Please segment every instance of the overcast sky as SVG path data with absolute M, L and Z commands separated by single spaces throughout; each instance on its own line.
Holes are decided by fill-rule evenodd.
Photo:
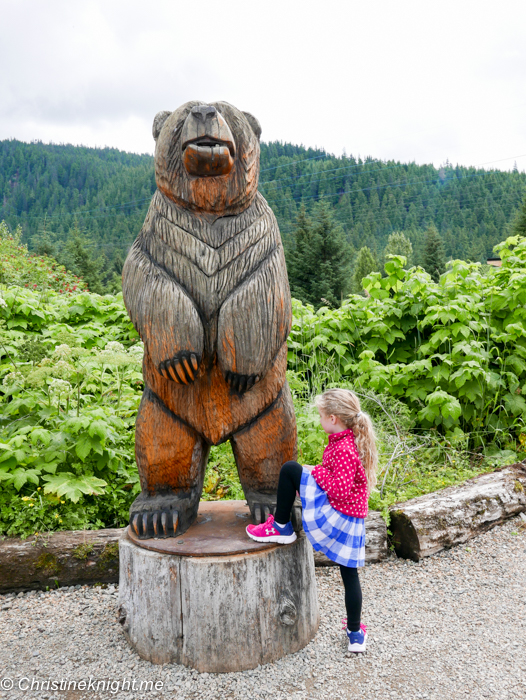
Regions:
M 0 137 L 114 147 L 135 152 L 154 152 L 150 126 L 157 111 L 174 109 L 188 100 L 225 100 L 257 116 L 263 127 L 263 139 L 322 147 L 338 155 L 342 153 L 439 165 L 446 162 L 512 169 L 515 159 L 520 170 L 526 170 L 526 2 L 522 0 L 397 0 L 263 0 L 152 0 L 0 0 Z

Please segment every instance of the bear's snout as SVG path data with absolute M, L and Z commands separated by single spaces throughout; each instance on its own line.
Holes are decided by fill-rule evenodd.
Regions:
M 235 151 L 235 145 L 232 133 L 225 119 L 217 109 L 210 105 L 197 105 L 192 108 L 185 121 L 182 133 L 183 162 L 188 174 L 197 177 L 210 177 L 228 175 L 234 165 Z
M 193 107 L 191 111 L 191 115 L 198 120 L 201 120 L 205 123 L 207 119 L 216 115 L 217 111 L 215 107 L 208 105 L 199 105 Z

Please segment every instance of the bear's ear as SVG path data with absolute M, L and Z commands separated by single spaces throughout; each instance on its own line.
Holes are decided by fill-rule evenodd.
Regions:
M 247 119 L 254 133 L 259 140 L 261 136 L 262 131 L 261 126 L 258 120 L 252 114 L 247 112 L 242 112 Z
M 171 114 L 173 112 L 167 111 L 158 112 L 154 119 L 152 129 L 152 133 L 155 140 L 157 140 L 163 125 L 166 120 Z

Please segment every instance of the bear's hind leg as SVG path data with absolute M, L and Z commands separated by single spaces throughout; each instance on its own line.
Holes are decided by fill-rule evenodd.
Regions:
M 210 446 L 197 432 L 182 422 L 164 406 L 147 387 L 142 398 L 136 422 L 135 450 L 142 491 L 130 508 L 130 526 L 139 538 L 159 537 L 173 537 L 184 532 L 196 520 Z
M 270 513 L 274 514 L 278 480 L 281 467 L 285 462 L 297 459 L 297 439 L 295 415 L 289 386 L 286 381 L 276 401 L 253 422 L 232 436 L 231 441 L 241 483 L 254 521 L 259 523 L 264 522 Z M 294 508 L 293 523 L 296 529 L 301 528 L 301 515 L 298 523 L 298 511 Z

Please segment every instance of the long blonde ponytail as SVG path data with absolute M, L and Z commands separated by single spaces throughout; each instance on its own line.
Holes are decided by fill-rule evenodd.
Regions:
M 362 411 L 358 397 L 350 390 L 337 388 L 328 390 L 315 398 L 314 403 L 325 416 L 333 415 L 340 419 L 343 424 L 353 432 L 358 451 L 367 479 L 368 494 L 370 494 L 377 482 L 377 473 L 378 458 L 374 428 L 370 417 L 366 412 Z

